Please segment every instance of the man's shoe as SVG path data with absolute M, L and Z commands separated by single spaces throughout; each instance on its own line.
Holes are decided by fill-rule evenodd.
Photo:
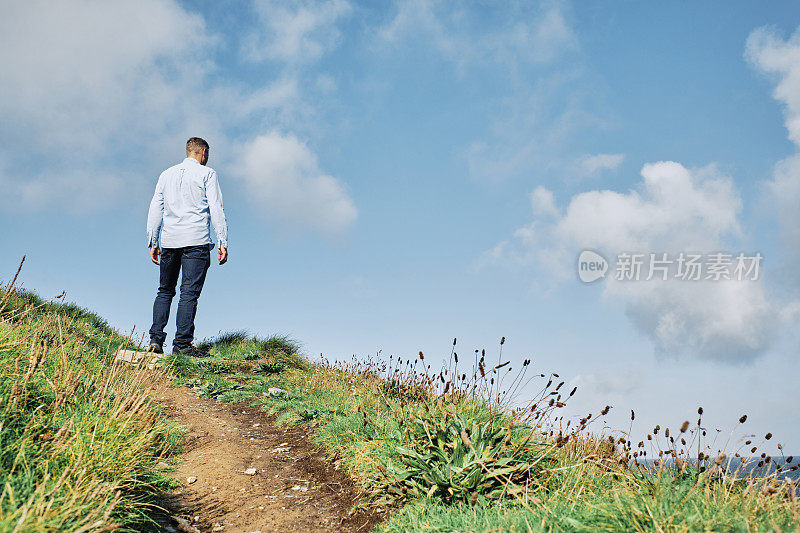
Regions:
M 146 352 L 158 354 L 163 354 L 163 350 L 162 345 L 156 342 L 151 342 Z
M 186 347 L 179 347 L 173 346 L 173 354 L 181 354 L 196 358 L 205 357 L 209 356 L 211 354 L 198 350 L 194 345 L 190 345 Z

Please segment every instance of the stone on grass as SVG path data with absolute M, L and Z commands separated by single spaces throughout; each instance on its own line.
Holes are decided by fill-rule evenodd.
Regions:
M 199 529 L 190 524 L 189 521 L 183 518 L 175 516 L 172 516 L 172 518 L 175 522 L 179 531 L 186 533 L 201 533 Z

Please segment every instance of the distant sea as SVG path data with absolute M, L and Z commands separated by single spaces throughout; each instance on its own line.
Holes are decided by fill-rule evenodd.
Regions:
M 781 480 L 787 479 L 795 483 L 800 482 L 800 470 L 789 471 L 792 466 L 797 466 L 800 462 L 799 458 L 794 458 L 792 463 L 787 463 L 785 458 L 774 458 L 768 463 L 764 463 L 761 467 L 757 466 L 761 458 L 757 456 L 755 457 L 733 457 L 724 461 L 723 465 L 729 473 L 743 479 L 748 478 L 758 478 L 776 475 L 776 479 Z M 648 470 L 655 469 L 652 458 L 638 463 Z M 779 466 L 781 471 L 777 472 Z M 668 459 L 667 464 L 671 463 Z

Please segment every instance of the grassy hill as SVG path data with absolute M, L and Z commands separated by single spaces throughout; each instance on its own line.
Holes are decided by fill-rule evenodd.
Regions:
M 113 364 L 113 353 L 130 341 L 114 331 L 97 315 L 74 305 L 46 302 L 34 294 L 1 290 L 0 295 L 0 466 L 0 531 L 97 531 L 109 529 L 136 531 L 161 530 L 149 517 L 158 493 L 169 481 L 155 466 L 175 450 L 178 434 L 148 395 L 147 374 Z
M 800 528 L 800 511 L 795 486 L 777 475 L 741 480 L 722 471 L 737 450 L 712 453 L 703 440 L 702 411 L 696 425 L 686 422 L 679 428 L 653 428 L 647 442 L 632 443 L 626 430 L 602 436 L 591 433 L 592 425 L 609 408 L 571 424 L 558 415 L 574 391 L 564 391 L 557 374 L 533 374 L 533 379 L 543 382 L 539 394 L 523 408 L 509 409 L 510 396 L 532 373 L 527 360 L 519 373 L 503 373 L 508 363 L 489 364 L 481 353 L 466 365 L 453 350 L 448 366 L 432 372 L 421 353 L 415 360 L 355 361 L 349 364 L 308 364 L 296 355 L 299 348 L 287 338 L 255 339 L 236 332 L 204 344 L 212 356 L 201 361 L 180 360 L 186 382 L 208 396 L 231 402 L 249 401 L 276 415 L 278 424 L 307 424 L 314 427 L 316 438 L 362 487 L 364 497 L 357 505 L 383 508 L 388 516 L 378 531 L 786 531 Z M 656 462 L 655 468 L 636 467 L 646 459 L 648 449 Z M 738 450 L 763 447 L 770 435 L 757 444 L 740 442 Z M 794 458 L 782 458 L 788 470 Z M 773 459 L 765 454 L 760 466 Z
M 490 364 L 480 352 L 461 362 L 454 348 L 446 367 L 432 370 L 421 354 L 413 360 L 355 361 L 348 364 L 308 363 L 295 341 L 280 335 L 261 340 L 240 332 L 223 335 L 200 346 L 212 354 L 207 358 L 166 357 L 178 384 L 195 388 L 204 396 L 259 405 L 281 424 L 311 425 L 316 439 L 363 490 L 358 506 L 378 507 L 387 515 L 379 531 L 713 531 L 797 530 L 800 526 L 800 510 L 794 485 L 776 476 L 739 481 L 721 469 L 739 449 L 712 453 L 704 444 L 700 421 L 677 428 L 654 428 L 646 441 L 634 443 L 625 431 L 603 436 L 591 433 L 601 412 L 569 423 L 558 414 L 574 391 L 566 391 L 558 375 L 533 373 L 528 361 L 517 373 L 508 372 L 508 363 Z M 0 291 L 0 482 L 0 531 L 97 531 L 117 528 L 134 532 L 158 529 L 148 516 L 169 479 L 160 473 L 159 462 L 177 452 L 178 433 L 149 396 L 148 373 L 114 365 L 112 353 L 129 342 L 93 313 L 72 305 L 46 302 L 33 294 Z M 541 382 L 540 391 L 525 407 L 508 408 L 515 389 L 528 379 Z M 653 471 L 631 466 L 647 457 L 661 462 Z

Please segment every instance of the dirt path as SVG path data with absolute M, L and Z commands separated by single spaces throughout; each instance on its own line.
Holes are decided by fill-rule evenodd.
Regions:
M 176 514 L 189 519 L 190 526 L 173 523 L 173 529 L 206 532 L 245 533 L 275 531 L 289 532 L 308 531 L 370 531 L 380 518 L 376 515 L 348 515 L 358 493 L 352 483 L 325 458 L 320 449 L 312 443 L 305 428 L 277 428 L 265 413 L 245 402 L 234 404 L 199 398 L 193 390 L 167 387 L 157 391 L 156 395 L 168 411 L 170 417 L 187 427 L 186 440 L 182 462 L 173 474 L 182 487 L 170 496 L 168 505 Z

